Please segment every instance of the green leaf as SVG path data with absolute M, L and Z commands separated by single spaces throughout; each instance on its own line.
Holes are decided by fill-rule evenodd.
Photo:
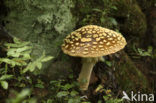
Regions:
M 73 77 L 73 74 L 69 74 L 69 78 L 72 79 L 73 79 L 74 75 Z
M 66 91 L 61 91 L 57 93 L 57 97 L 60 98 L 64 96 L 66 96 L 70 93 Z
M 8 49 L 7 56 L 12 57 L 17 57 L 21 56 L 25 54 L 29 54 L 28 53 L 30 54 L 31 50 L 29 50 L 33 47 L 27 46 L 23 46 L 25 47 L 16 48 L 12 48 Z M 29 52 L 26 52 L 27 51 Z
M 103 99 L 107 101 L 109 98 L 108 96 L 103 96 Z
M 5 43 L 4 45 L 8 47 L 18 48 L 21 47 L 25 46 L 30 44 L 30 42 L 23 42 L 19 44 L 11 43 Z
M 20 63 L 19 63 L 7 58 L 0 58 L 0 62 L 5 62 L 3 63 L 9 64 L 13 67 L 16 65 L 20 65 Z
M 148 47 L 148 50 L 146 51 L 140 48 L 137 49 L 140 56 L 148 56 L 152 57 L 152 47 Z
M 115 18 L 109 17 L 110 22 L 114 25 L 116 26 L 117 24 L 117 22 Z
M 64 91 L 65 90 L 68 90 L 72 88 L 73 86 L 73 84 L 68 84 L 70 83 L 66 84 L 63 86 Z
M 14 37 L 13 39 L 14 43 L 21 43 L 21 42 L 18 38 Z
M 35 84 L 35 87 L 40 88 L 44 88 L 44 85 L 42 84 Z
M 10 79 L 14 76 L 12 75 L 3 75 L 0 77 L 0 81 L 6 80 L 9 79 Z
M 35 70 L 35 66 L 36 66 L 34 62 L 33 63 L 29 63 L 31 64 L 27 67 L 27 70 L 31 70 L 29 71 L 32 72 Z
M 40 69 L 42 68 L 42 62 L 41 64 L 40 62 L 36 64 L 39 70 Z
M 27 67 L 23 69 L 22 73 L 25 73 L 30 70 L 31 71 L 33 71 L 35 68 L 34 64 L 31 62 L 27 65 Z
M 29 101 L 26 102 L 26 100 L 25 98 L 31 94 L 31 90 L 27 88 L 28 89 L 24 89 L 19 93 L 13 90 L 14 91 L 10 91 L 14 94 L 15 94 L 15 97 L 8 99 L 9 101 L 7 103 L 34 103 L 33 101 L 27 102 Z M 26 99 L 28 100 L 30 100 L 30 98 L 29 98 Z
M 13 61 L 20 64 L 22 66 L 28 65 L 27 64 L 27 62 L 23 60 L 25 59 L 23 58 L 13 58 L 12 61 Z
M 53 58 L 54 57 L 50 56 L 45 57 L 45 52 L 43 52 L 42 56 L 38 58 L 34 61 L 29 63 L 27 67 L 21 72 L 24 73 L 28 71 L 33 72 L 37 66 L 38 69 L 40 69 L 42 68 L 42 62 L 45 62 Z
M 22 87 L 22 88 L 26 87 L 26 84 L 25 83 L 22 83 L 18 84 L 18 87 Z
M 8 82 L 6 81 L 0 81 L 1 85 L 4 89 L 8 89 Z
M 105 62 L 110 68 L 112 65 L 113 64 L 109 61 L 105 61 Z
M 49 56 L 45 57 L 41 60 L 41 62 L 45 62 L 50 60 L 54 58 L 55 57 Z
M 102 88 L 103 90 L 103 86 L 102 85 L 98 85 L 98 86 L 95 90 L 95 92 L 99 92 Z
M 73 99 L 69 99 L 68 102 L 69 103 L 75 103 Z
M 28 54 L 23 54 L 23 59 L 27 60 L 31 59 L 30 53 Z
M 103 17 L 101 17 L 100 20 L 100 22 L 103 22 L 101 23 L 105 22 L 106 19 Z
M 102 103 L 102 100 L 98 100 L 98 103 Z
M 23 89 L 19 95 L 18 96 L 19 98 L 23 98 L 29 95 L 31 91 L 29 90 L 31 89 Z
M 20 55 L 20 53 L 18 53 L 17 54 L 16 49 L 8 49 L 7 56 L 12 57 L 19 57 Z
M 75 96 L 79 94 L 77 91 L 73 90 L 74 91 L 71 91 L 70 95 L 73 96 Z
M 117 7 L 115 6 L 111 6 L 112 9 L 117 10 Z
M 29 46 L 26 46 L 16 49 L 16 52 L 22 52 L 30 49 L 33 48 Z
M 148 49 L 148 53 L 152 53 L 153 49 L 152 46 L 149 46 Z
M 48 99 L 46 103 L 53 103 L 53 100 L 52 99 Z
M 97 12 L 101 12 L 103 11 L 97 8 L 93 8 L 92 10 Z
M 75 97 L 77 98 L 70 98 L 68 101 L 68 103 L 90 103 L 88 102 L 81 102 L 81 101 L 80 97 Z

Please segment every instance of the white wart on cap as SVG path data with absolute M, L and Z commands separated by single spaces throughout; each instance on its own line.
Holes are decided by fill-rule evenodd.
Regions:
M 127 44 L 125 39 L 121 34 L 109 29 L 94 25 L 89 25 L 82 27 L 76 30 L 70 34 L 64 39 L 64 43 L 62 45 L 62 49 L 64 53 L 70 55 L 70 56 L 85 57 L 96 57 L 108 55 L 116 52 L 124 48 L 126 44 Z

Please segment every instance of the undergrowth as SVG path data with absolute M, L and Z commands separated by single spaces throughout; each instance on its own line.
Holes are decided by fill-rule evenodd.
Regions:
M 0 46 L 3 50 L 3 52 L 1 51 L 4 57 L 0 57 L 0 96 L 0 102 L 11 103 L 92 103 L 88 98 L 88 96 L 83 94 L 79 89 L 79 85 L 77 81 L 76 82 L 73 73 L 70 74 L 67 78 L 63 79 L 53 80 L 48 80 L 47 76 L 43 76 L 40 72 L 44 63 L 54 58 L 54 57 L 45 55 L 44 51 L 41 56 L 37 58 L 33 58 L 31 55 L 33 47 L 30 42 L 28 42 L 22 41 L 16 38 L 14 38 L 12 43 L 4 43 L 4 44 Z M 106 103 L 120 103 L 124 100 L 117 98 L 113 96 L 111 90 L 107 90 L 102 87 L 101 85 L 97 87 L 96 92 L 97 94 L 98 92 L 104 97 L 96 102 L 101 103 L 105 102 Z

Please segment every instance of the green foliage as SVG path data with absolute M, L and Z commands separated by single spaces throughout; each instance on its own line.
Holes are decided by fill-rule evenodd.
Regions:
M 93 24 L 99 25 L 110 28 L 114 28 L 115 27 L 116 29 L 118 24 L 115 18 L 111 16 L 112 11 L 117 10 L 117 7 L 115 6 L 113 1 L 111 0 L 101 0 L 96 3 L 100 3 L 100 5 L 98 5 L 94 2 L 96 1 L 91 0 L 89 4 L 88 1 L 83 1 L 83 2 L 80 0 L 82 2 L 79 2 L 80 5 L 84 5 L 84 8 L 80 8 L 80 13 L 81 12 L 82 14 L 81 15 L 84 16 L 82 20 L 80 23 L 80 25 L 84 25 Z M 86 14 L 83 15 L 83 12 L 84 13 Z M 81 10 L 81 9 L 83 9 L 85 10 Z
M 154 55 L 154 51 L 152 47 L 153 46 L 148 46 L 148 47 L 147 51 L 143 49 L 139 48 L 136 48 L 134 44 L 133 46 L 133 50 L 140 56 L 145 57 L 147 56 L 152 58 L 156 57 Z
M 31 98 L 30 96 L 31 94 L 31 90 L 29 89 L 23 89 L 22 91 L 18 93 L 19 92 L 13 91 L 10 92 L 16 96 L 8 99 L 7 99 L 6 103 L 37 103 L 36 99 L 35 98 Z
M 34 59 L 31 55 L 32 50 L 33 48 L 30 42 L 25 42 L 20 40 L 16 38 L 14 38 L 13 41 L 13 43 L 6 43 L 4 44 L 6 52 L 6 57 L 0 58 L 1 61 L 0 62 L 1 67 L 0 70 L 1 71 L 0 74 L 1 74 L 0 81 L 1 86 L 5 89 L 8 89 L 8 84 L 13 82 L 8 81 L 9 79 L 15 81 L 12 85 L 13 86 L 17 88 L 20 87 L 20 88 L 24 88 L 28 86 L 34 91 L 33 87 L 34 88 L 38 88 L 43 89 L 45 88 L 45 82 L 43 81 L 39 78 L 34 82 L 32 76 L 34 76 L 35 72 L 37 69 L 38 67 L 39 71 L 42 67 L 42 63 L 46 62 L 52 59 L 54 57 L 48 56 L 47 57 L 43 51 L 43 54 L 39 57 Z M 42 101 L 46 103 L 61 103 L 59 102 L 66 103 L 83 103 L 83 100 L 84 101 L 81 97 L 79 93 L 79 91 L 75 90 L 79 87 L 78 86 L 77 82 L 69 83 L 65 83 L 65 80 L 59 80 L 55 81 L 51 81 L 49 85 L 50 85 L 52 96 L 47 99 L 48 100 L 43 99 Z M 6 102 L 9 103 L 36 103 L 36 99 L 30 97 L 31 94 L 32 96 L 32 93 L 30 89 L 24 89 L 19 93 L 15 91 L 10 92 L 15 96 L 13 97 L 9 97 Z M 73 75 L 69 75 L 69 78 L 72 79 L 73 77 Z M 19 70 L 18 71 L 18 73 L 15 73 L 15 69 Z M 28 76 L 27 73 L 30 73 Z M 84 102 L 85 103 L 90 103 L 88 102 Z
M 119 24 L 120 30 L 123 32 L 128 34 L 126 35 L 131 35 L 129 36 L 135 35 L 136 37 L 140 37 L 142 38 L 138 41 L 141 41 L 142 39 L 143 36 L 144 38 L 147 28 L 146 16 L 145 15 L 142 11 L 140 7 L 136 1 L 137 0 L 116 0 L 113 2 L 117 8 L 117 10 L 112 11 L 112 13 L 111 14 L 115 16 L 113 17 L 121 18 L 121 20 Z
M 114 6 L 110 6 L 109 9 L 105 9 L 103 10 L 95 8 L 96 9 L 92 9 L 93 11 L 98 12 L 101 14 L 100 20 L 101 24 L 106 23 L 108 23 L 112 25 L 117 26 L 118 23 L 117 22 L 115 18 L 111 17 L 108 16 L 108 15 L 110 12 L 110 8 L 113 9 L 118 9 Z M 108 26 L 109 26 L 109 25 L 108 24 Z
M 141 8 L 145 10 L 145 9 L 149 9 L 150 7 L 154 7 L 156 5 L 156 1 L 154 0 L 137 0 L 138 4 L 142 7 Z
M 1 86 L 5 89 L 8 89 L 8 82 L 6 80 L 10 79 L 14 76 L 13 75 L 9 75 L 5 74 L 0 77 L 0 82 Z
M 116 99 L 112 98 L 112 95 L 106 95 L 108 96 L 103 96 L 103 98 L 106 102 L 107 103 L 123 103 L 123 100 L 121 99 L 114 98 Z
M 8 89 L 8 82 L 4 81 L 0 81 L 1 85 L 4 89 Z
M 152 56 L 152 47 L 149 47 L 147 51 L 144 50 L 140 48 L 137 48 L 138 52 L 140 56 Z
M 103 2 L 103 7 L 105 8 L 101 9 L 96 8 L 92 10 L 98 12 L 99 12 L 101 16 L 100 15 L 100 19 L 101 25 L 106 26 L 110 28 L 114 27 L 112 26 L 117 27 L 118 24 L 115 18 L 111 17 L 110 15 L 113 10 L 117 10 L 117 7 L 113 4 L 112 0 L 102 0 Z
M 42 63 L 45 62 L 46 62 L 52 59 L 54 57 L 50 56 L 45 56 L 45 53 L 35 60 L 32 58 L 31 54 L 32 50 L 32 46 L 31 46 L 30 42 L 25 42 L 20 40 L 16 38 L 14 38 L 13 41 L 13 43 L 5 43 L 4 45 L 6 49 L 7 53 L 6 57 L 0 58 L 0 65 L 5 65 L 4 66 L 3 68 L 3 66 L 0 68 L 1 72 L 0 73 L 1 77 L 0 78 L 0 82 L 1 86 L 5 89 L 8 89 L 8 84 L 7 80 L 9 79 L 13 79 L 13 74 L 8 74 L 8 72 L 13 70 L 17 67 L 20 72 L 20 73 L 22 76 L 17 79 L 20 81 L 24 79 L 24 77 L 22 77 L 25 73 L 29 71 L 35 73 L 35 71 L 37 67 L 40 71 L 42 67 Z M 19 86 L 23 87 L 26 85 L 21 83 Z M 39 87 L 39 84 L 38 85 Z
M 65 80 L 56 80 L 58 81 L 52 80 L 54 81 L 50 81 L 50 86 L 52 91 L 54 95 L 52 96 L 51 100 L 53 100 L 53 102 L 51 103 L 89 103 L 91 102 L 87 102 L 85 99 L 84 101 L 82 97 L 81 99 L 80 93 L 77 89 L 78 87 L 78 83 L 76 82 L 69 83 L 65 83 Z M 71 74 L 70 77 L 72 77 Z
M 4 45 L 6 46 L 7 50 L 7 57 L 5 58 L 0 58 L 0 64 L 2 63 L 6 63 L 6 65 L 10 65 L 11 67 L 20 66 L 25 66 L 27 65 L 27 61 L 29 61 L 31 59 L 30 54 L 32 50 L 30 49 L 33 47 L 31 47 L 29 42 L 23 42 L 16 38 L 13 39 L 14 43 L 5 43 Z
M 50 86 L 53 93 L 52 98 L 51 96 L 51 100 L 52 102 L 50 103 L 92 103 L 88 101 L 83 98 L 84 97 L 80 95 L 80 91 L 77 90 L 79 84 L 76 82 L 66 83 L 66 81 L 64 80 L 58 80 L 56 81 L 54 80 L 50 82 L 51 85 Z M 95 92 L 97 93 L 98 92 L 103 95 L 103 101 L 105 101 L 107 103 L 122 103 L 123 101 L 122 99 L 114 97 L 112 94 L 111 90 L 109 90 L 103 89 L 105 88 L 101 85 L 100 85 L 96 88 Z M 102 100 L 99 100 L 98 103 L 102 103 Z
M 31 92 L 36 90 L 33 88 L 46 89 L 46 82 L 40 79 L 41 78 L 33 79 L 36 73 L 34 72 L 37 70 L 41 70 L 43 62 L 44 63 L 54 58 L 51 56 L 46 56 L 44 51 L 43 54 L 39 57 L 34 59 L 31 54 L 33 47 L 30 42 L 25 42 L 20 40 L 16 38 L 14 38 L 12 43 L 6 43 L 4 44 L 6 52 L 6 57 L 0 58 L 0 63 L 1 67 L 0 70 L 0 84 L 5 90 L 9 88 L 9 89 L 11 88 L 7 86 L 12 82 L 7 80 L 12 80 L 17 82 L 13 82 L 13 83 L 12 86 L 18 88 L 23 88 L 30 87 L 30 89 L 22 89 L 21 92 L 12 91 L 11 93 L 15 96 L 13 97 L 9 97 L 6 102 L 9 103 L 37 103 L 37 99 L 31 96 L 33 92 Z M 83 97 L 80 93 L 79 89 L 79 85 L 77 82 L 73 81 L 74 80 L 74 75 L 70 74 L 68 78 L 70 81 L 66 82 L 68 81 L 66 79 L 60 80 L 53 80 L 48 83 L 48 86 L 50 90 L 50 96 L 47 98 L 43 98 L 41 97 L 43 103 L 91 103 Z M 116 103 L 118 99 L 114 99 L 111 95 L 109 100 L 107 100 L 107 101 L 111 100 L 111 103 L 113 103 L 112 101 L 116 101 Z M 111 62 L 110 64 L 109 61 L 105 61 L 108 66 L 111 66 Z M 17 69 L 18 73 L 15 72 L 15 69 Z M 41 95 L 43 94 L 42 92 Z
M 103 58 L 102 62 L 106 63 L 107 66 L 112 67 L 112 62 Z
M 19 66 L 24 68 L 21 72 L 21 73 L 25 73 L 25 72 L 29 71 L 33 72 L 37 66 L 38 69 L 40 69 L 42 68 L 42 63 L 45 62 L 46 62 L 52 59 L 54 57 L 49 56 L 45 56 L 45 53 L 42 54 L 42 56 L 33 61 L 33 57 L 32 59 L 31 56 L 32 48 L 29 42 L 25 42 L 18 40 L 20 39 L 14 38 L 14 43 L 7 43 L 3 44 L 7 47 L 7 57 L 5 58 L 0 58 L 0 64 L 2 63 L 6 63 L 6 65 L 10 65 L 12 67 Z M 27 67 L 24 67 L 25 66 Z
M 116 97 L 114 98 L 112 94 L 112 92 L 109 88 L 108 90 L 104 89 L 102 85 L 100 85 L 96 88 L 95 92 L 97 92 L 104 93 L 103 98 L 103 99 L 105 102 L 106 103 L 123 103 L 123 99 L 117 98 Z M 102 103 L 102 100 L 99 100 L 98 103 Z
M 37 84 L 36 82 L 35 87 L 43 89 L 41 88 L 46 88 L 44 86 L 44 82 L 42 80 L 38 79 L 37 80 Z
M 26 68 L 23 69 L 22 73 L 26 73 L 24 72 L 31 71 L 32 72 L 36 69 L 34 68 L 38 68 L 40 71 L 42 67 L 42 63 L 45 62 L 46 62 L 54 58 L 51 56 L 46 56 L 44 52 L 43 55 L 34 61 L 29 63 Z

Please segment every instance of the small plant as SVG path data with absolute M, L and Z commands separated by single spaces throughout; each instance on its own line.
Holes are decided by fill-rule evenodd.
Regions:
M 78 90 L 76 90 L 78 87 L 78 83 L 76 82 L 69 83 L 65 83 L 65 80 L 60 80 L 54 81 L 54 80 L 50 82 L 51 85 L 51 89 L 54 94 L 57 94 L 53 96 L 52 100 L 56 100 L 55 101 L 51 103 L 89 103 L 91 102 L 87 102 L 86 100 L 83 100 L 82 95 L 81 97 Z M 70 77 L 74 77 L 72 76 L 70 75 Z
M 101 0 L 103 6 L 101 7 L 95 6 L 89 7 L 93 9 L 88 9 L 86 5 L 86 8 L 84 10 L 86 11 L 84 16 L 81 22 L 80 21 L 80 25 L 84 25 L 93 24 L 100 25 L 106 27 L 112 28 L 113 27 L 117 28 L 118 24 L 118 23 L 115 18 L 111 16 L 112 11 L 118 10 L 117 9 L 117 8 L 112 0 Z M 84 4 L 82 1 L 82 5 Z M 83 14 L 82 15 L 83 17 Z
M 4 89 L 8 89 L 8 82 L 6 80 L 10 79 L 14 76 L 13 75 L 9 75 L 5 74 L 1 76 L 0 79 L 0 83 L 3 88 Z
M 117 22 L 115 18 L 111 17 L 108 16 L 108 15 L 110 11 L 109 9 L 105 9 L 103 10 L 96 8 L 92 9 L 92 10 L 101 14 L 100 21 L 102 23 L 106 22 L 110 22 L 112 25 L 117 26 L 118 23 Z M 114 10 L 118 9 L 114 6 L 113 5 L 111 9 L 116 9 Z
M 9 97 L 11 98 L 7 99 L 6 103 L 37 103 L 36 99 L 35 98 L 31 98 L 30 96 L 31 94 L 31 90 L 29 89 L 23 89 L 22 91 L 18 93 L 17 91 L 12 90 L 11 93 L 15 96 L 13 97 Z
M 11 66 L 11 67 L 20 66 L 22 67 L 27 66 L 23 69 L 21 69 L 21 73 L 25 73 L 25 72 L 29 71 L 33 72 L 37 66 L 38 69 L 40 69 L 42 68 L 42 63 L 45 62 L 46 62 L 52 59 L 54 57 L 50 56 L 45 56 L 45 53 L 43 52 L 42 56 L 35 60 L 34 61 L 32 57 L 31 59 L 32 45 L 31 47 L 30 42 L 28 42 L 20 41 L 19 39 L 15 38 L 13 39 L 14 43 L 7 43 L 3 44 L 7 47 L 7 57 L 5 58 L 0 58 L 0 65 L 3 62 Z
M 108 60 L 107 61 L 104 57 L 102 61 L 103 62 L 107 65 L 107 66 L 112 67 L 112 62 Z
M 152 46 L 148 46 L 148 47 L 147 51 L 143 49 L 139 48 L 137 48 L 134 46 L 133 45 L 133 50 L 140 56 L 144 57 L 147 56 L 153 58 L 154 58 L 153 50 Z
M 54 57 L 50 56 L 45 56 L 45 55 L 44 51 L 43 53 L 40 57 L 35 60 L 31 57 L 32 47 L 30 42 L 28 42 L 22 41 L 16 38 L 14 38 L 13 41 L 13 43 L 6 43 L 4 44 L 6 52 L 6 57 L 0 58 L 0 84 L 4 89 L 8 89 L 8 84 L 7 80 L 10 79 L 14 79 L 12 78 L 16 76 L 18 78 L 13 78 L 16 79 L 21 83 L 19 84 L 18 82 L 18 86 L 25 87 L 20 81 L 24 80 L 27 78 L 23 76 L 29 71 L 32 72 L 34 72 L 38 67 L 39 71 L 42 67 L 42 63 L 50 60 Z M 16 75 L 15 70 L 15 69 L 18 70 L 19 74 Z
M 95 92 L 98 93 L 96 92 L 104 93 L 103 98 L 103 99 L 105 102 L 106 103 L 123 103 L 123 99 L 118 98 L 114 97 L 113 98 L 112 91 L 109 89 L 107 89 L 107 90 L 102 87 L 104 86 L 100 85 L 96 88 Z M 99 100 L 98 103 L 102 103 L 102 100 Z
M 112 26 L 117 26 L 118 24 L 115 18 L 112 17 L 108 14 L 111 14 L 112 9 L 113 10 L 117 10 L 117 8 L 113 3 L 111 0 L 101 0 L 103 1 L 104 9 L 95 8 L 91 9 L 95 12 L 100 13 L 101 17 L 100 15 L 100 20 L 101 24 L 105 24 L 104 23 L 111 27 Z

